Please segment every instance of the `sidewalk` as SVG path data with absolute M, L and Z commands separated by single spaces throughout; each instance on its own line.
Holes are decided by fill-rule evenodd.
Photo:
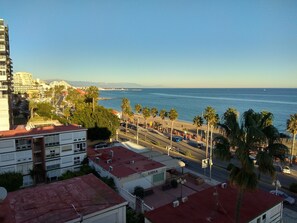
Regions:
M 187 168 L 184 168 L 184 173 L 190 173 L 194 175 L 198 176 L 204 179 L 205 183 L 212 186 L 216 186 L 217 185 L 222 183 L 213 179 L 210 180 L 209 177 L 204 176 L 206 175 L 200 174 L 191 170 Z

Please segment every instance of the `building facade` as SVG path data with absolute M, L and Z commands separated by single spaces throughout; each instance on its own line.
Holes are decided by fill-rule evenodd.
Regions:
M 12 109 L 11 104 L 13 88 L 12 87 L 12 64 L 10 56 L 9 37 L 8 28 L 5 24 L 3 19 L 0 19 L 0 131 L 3 130 L 9 130 L 12 126 L 13 122 Z
M 76 171 L 80 169 L 81 163 L 86 156 L 86 151 L 87 145 L 86 138 L 86 133 L 87 129 L 72 125 L 66 126 L 48 126 L 31 129 L 27 128 L 5 131 L 0 131 L 0 173 L 11 172 L 19 172 L 23 174 L 23 186 L 28 186 L 34 183 L 39 183 L 51 181 L 56 179 L 67 171 Z

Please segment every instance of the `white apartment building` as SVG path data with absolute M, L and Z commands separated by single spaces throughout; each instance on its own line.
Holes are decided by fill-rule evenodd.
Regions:
M 4 20 L 0 18 L 0 131 L 3 130 L 9 130 L 11 127 L 13 122 L 12 115 L 11 102 L 10 104 L 11 98 L 11 92 L 13 91 L 12 86 L 12 63 L 10 57 L 9 38 L 8 27 L 4 24 Z
M 74 125 L 69 125 L 67 126 L 49 126 L 27 129 L 23 127 L 18 129 L 6 131 L 0 131 L 0 173 L 9 172 L 21 172 L 23 175 L 23 186 L 32 185 L 34 181 L 38 183 L 54 180 L 67 171 L 75 171 L 80 169 L 81 163 L 86 156 L 87 140 L 86 133 L 87 129 Z

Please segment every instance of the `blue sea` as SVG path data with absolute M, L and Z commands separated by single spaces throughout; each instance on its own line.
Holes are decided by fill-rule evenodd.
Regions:
M 179 88 L 174 89 L 160 88 L 146 89 L 130 89 L 118 91 L 112 90 L 113 91 L 105 90 L 100 91 L 100 97 L 109 98 L 111 99 L 98 102 L 106 108 L 110 108 L 121 111 L 121 106 L 122 98 L 126 97 L 130 100 L 131 106 L 134 112 L 134 106 L 139 103 L 143 106 L 151 107 L 155 107 L 159 110 L 164 109 L 168 111 L 172 108 L 176 109 L 179 115 L 177 119 L 193 123 L 192 122 L 195 115 L 202 115 L 202 113 L 207 106 L 212 106 L 220 116 L 230 107 L 236 108 L 241 114 L 249 109 L 252 109 L 257 112 L 266 111 L 273 113 L 274 117 L 274 125 L 278 128 L 280 132 L 286 132 L 286 122 L 290 115 L 297 113 L 297 89 L 282 89 L 278 88 L 268 89 L 253 88 L 235 89 L 207 89 L 187 88 L 183 89 Z

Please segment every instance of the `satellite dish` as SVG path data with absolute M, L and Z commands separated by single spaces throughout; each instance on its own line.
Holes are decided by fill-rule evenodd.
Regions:
M 0 187 L 0 203 L 3 202 L 7 195 L 7 191 L 4 187 Z

